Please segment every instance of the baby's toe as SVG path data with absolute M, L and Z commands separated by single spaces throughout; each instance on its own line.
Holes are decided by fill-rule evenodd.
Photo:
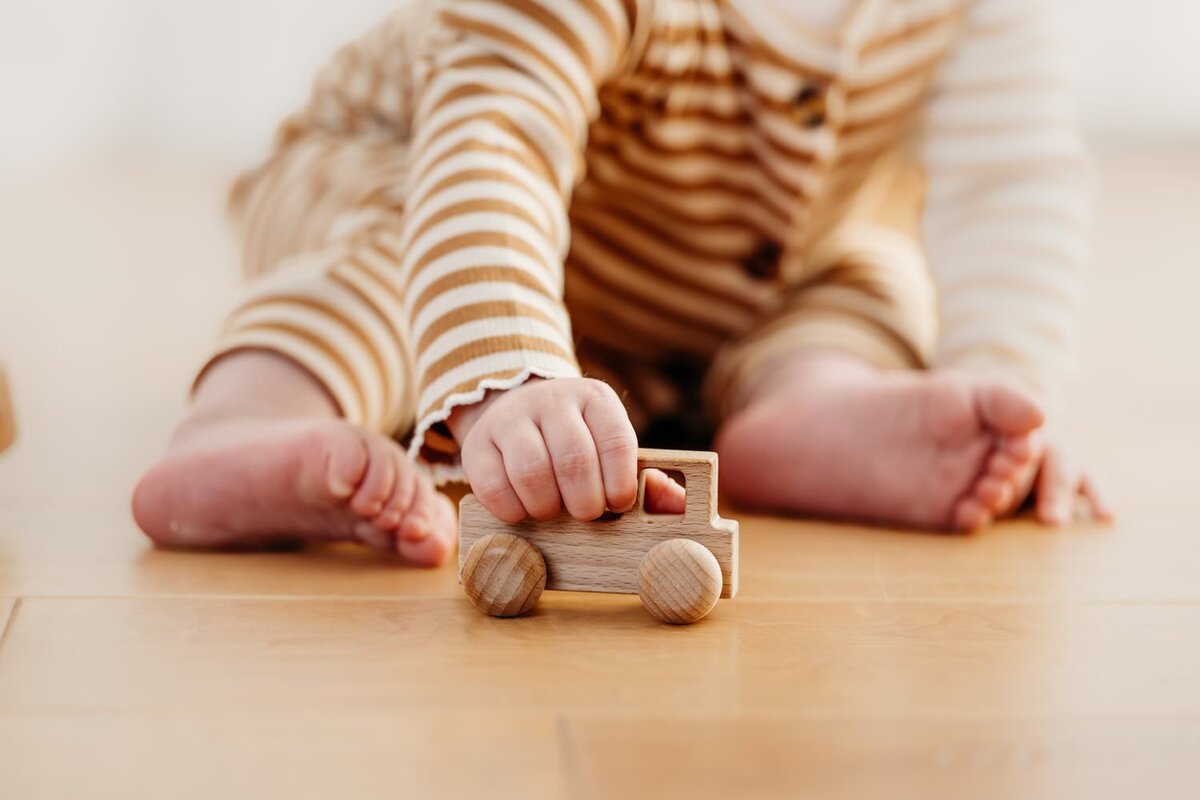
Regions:
M 361 521 L 354 525 L 354 536 L 360 541 L 373 549 L 386 552 L 394 551 L 395 547 L 394 533 L 381 529 L 371 522 Z
M 408 562 L 418 566 L 433 567 L 442 564 L 452 552 L 456 533 L 456 516 L 453 506 L 449 499 L 434 490 L 427 509 L 430 514 L 429 534 L 417 540 L 406 539 L 402 533 L 398 540 L 397 549 Z
M 1032 462 L 1038 454 L 1040 442 L 1037 436 L 1033 434 L 1006 436 L 999 439 L 997 452 L 1006 456 L 1020 466 L 1024 466 Z
M 1026 434 L 1039 428 L 1044 422 L 1044 413 L 1038 404 L 1025 394 L 1001 384 L 984 384 L 976 387 L 976 398 L 979 417 L 991 430 L 999 434 L 1013 436 Z
M 428 479 L 419 475 L 415 481 L 413 500 L 405 513 L 397 531 L 399 541 L 403 543 L 416 543 L 424 541 L 433 533 L 436 508 L 435 501 L 438 494 Z
M 1011 488 L 1011 495 L 1006 501 L 1003 508 L 998 509 L 996 516 L 1003 516 L 1013 513 L 1020 504 L 1024 502 L 1032 487 L 1041 453 L 1043 448 L 1040 433 L 1036 432 L 1025 436 L 1001 437 L 994 452 L 990 457 L 984 475 L 1008 483 Z
M 991 475 L 986 475 L 978 481 L 974 489 L 974 496 L 987 511 L 993 516 L 1003 515 L 1009 511 L 1013 503 L 1015 490 L 1013 484 L 1010 480 L 998 478 Z
M 375 526 L 383 530 L 396 531 L 400 526 L 414 499 L 418 477 L 415 467 L 404 458 L 403 454 L 397 452 L 395 463 L 397 476 L 391 496 L 386 500 L 383 509 L 372 521 Z
M 986 471 L 986 475 L 1002 480 L 1013 480 L 1024 467 L 1021 462 L 999 449 L 988 460 Z
M 358 515 L 365 518 L 372 518 L 381 513 L 395 486 L 397 474 L 395 451 L 398 449 L 394 442 L 378 436 L 370 436 L 367 441 L 367 445 L 370 461 L 361 484 L 351 500 L 350 507 Z
M 362 482 L 369 467 L 371 456 L 368 446 L 363 436 L 347 431 L 348 435 L 331 435 L 329 428 L 315 428 L 308 434 L 312 447 L 322 451 L 322 457 L 317 463 L 324 464 L 325 472 L 321 487 L 317 491 L 315 499 L 319 501 L 343 501 L 351 497 Z
M 993 516 L 984 505 L 975 496 L 971 495 L 959 502 L 954 511 L 953 518 L 953 526 L 958 530 L 965 532 L 975 531 L 988 525 L 993 521 Z

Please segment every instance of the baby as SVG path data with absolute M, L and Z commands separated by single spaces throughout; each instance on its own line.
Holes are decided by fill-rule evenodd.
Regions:
M 134 495 L 135 519 L 155 541 L 173 545 L 253 545 L 283 538 L 354 539 L 422 565 L 440 564 L 452 550 L 455 512 L 433 484 L 464 476 L 485 506 L 503 521 L 568 513 L 583 520 L 635 503 L 637 444 L 717 449 L 724 495 L 749 508 L 967 531 L 1012 513 L 1033 492 L 1042 523 L 1066 524 L 1081 496 L 1101 518 L 1109 509 L 1054 432 L 1062 372 L 1069 359 L 1084 252 L 1088 173 L 1041 0 L 464 0 L 409 4 L 336 57 L 320 75 L 308 106 L 282 124 L 272 158 L 237 183 L 232 198 L 251 284 L 195 384 L 192 410 Z M 681 510 L 683 489 L 658 472 L 649 482 L 648 503 L 660 511 Z

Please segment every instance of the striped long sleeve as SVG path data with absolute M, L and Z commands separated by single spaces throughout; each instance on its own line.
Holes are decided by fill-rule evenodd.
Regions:
M 423 29 L 425 10 L 410 2 L 344 48 L 318 73 L 309 101 L 280 125 L 271 157 L 236 181 L 230 200 L 230 210 L 240 234 L 243 270 L 253 281 L 225 322 L 209 365 L 230 352 L 261 348 L 287 356 L 310 372 L 330 394 L 346 420 L 389 434 L 402 434 L 411 424 L 414 400 L 395 259 L 379 239 L 400 227 L 403 207 L 393 198 L 405 179 L 408 148 L 404 143 L 411 114 L 412 90 L 407 53 L 415 47 Z
M 477 402 L 486 390 L 510 388 L 532 377 L 578 376 L 568 316 L 562 301 L 564 260 L 569 242 L 567 205 L 571 191 L 582 176 L 582 157 L 588 125 L 600 113 L 596 86 L 621 67 L 636 17 L 621 0 L 457 0 L 443 4 L 437 25 L 438 46 L 420 66 L 404 226 L 394 247 L 400 253 L 405 315 L 412 342 L 418 398 L 413 453 L 431 457 L 430 449 L 453 447 L 436 429 L 457 406 Z
M 259 277 L 225 327 L 218 354 L 245 347 L 278 350 L 303 365 L 327 388 L 348 420 L 399 436 L 412 431 L 411 452 L 441 477 L 454 476 L 457 447 L 443 424 L 455 409 L 530 378 L 579 375 L 564 295 L 564 267 L 569 273 L 570 309 L 589 365 L 602 356 L 655 369 L 675 360 L 695 371 L 727 347 L 769 331 L 778 347 L 836 346 L 905 363 L 928 363 L 933 336 L 927 278 L 910 232 L 919 201 L 876 180 L 924 117 L 919 152 L 927 176 L 923 239 L 938 289 L 940 334 L 933 366 L 995 373 L 1033 389 L 1053 406 L 1072 343 L 1084 252 L 1089 170 L 1075 127 L 1046 7 L 1037 0 L 889 0 L 848 5 L 846 14 L 784 16 L 783 7 L 743 0 L 406 0 L 400 14 L 342 52 L 318 81 L 310 106 L 284 124 L 275 155 L 239 185 L 246 269 Z M 646 389 L 640 402 L 671 414 L 664 392 Z M 901 208 L 895 221 L 874 218 L 880 197 Z M 780 304 L 796 312 L 781 323 Z
M 941 69 L 927 113 L 922 155 L 929 182 L 924 232 L 932 270 L 939 289 L 941 335 L 935 365 L 991 373 L 1014 380 L 1037 393 L 1053 411 L 1060 403 L 1061 377 L 1071 360 L 1086 251 L 1090 166 L 1073 120 L 1073 108 L 1050 15 L 1052 6 L 1039 0 L 978 0 L 970 7 L 960 42 Z

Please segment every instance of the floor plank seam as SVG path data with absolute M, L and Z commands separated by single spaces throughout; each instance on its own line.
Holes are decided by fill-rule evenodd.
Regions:
M 573 728 L 569 719 L 560 713 L 556 718 L 556 731 L 560 749 L 560 755 L 568 784 L 568 796 L 576 800 L 591 800 L 593 794 L 581 764 L 578 748 Z
M 1200 598 L 1011 598 L 924 596 L 904 597 L 872 595 L 837 597 L 740 597 L 734 602 L 740 605 L 771 604 L 791 604 L 814 605 L 855 603 L 906 604 L 933 604 L 999 606 L 1031 605 L 1040 606 L 1079 606 L 1102 605 L 1137 606 L 1186 606 L 1200 604 Z M 367 602 L 425 600 L 465 600 L 457 591 L 446 594 L 276 594 L 242 593 L 220 594 L 204 593 L 93 594 L 27 594 L 18 599 L 41 601 L 52 600 L 86 601 L 177 600 L 249 601 L 334 601 Z

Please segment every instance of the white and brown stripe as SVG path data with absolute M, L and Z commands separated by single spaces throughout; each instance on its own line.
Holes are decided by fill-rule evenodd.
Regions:
M 635 371 L 673 360 L 703 365 L 766 334 L 811 305 L 795 297 L 843 261 L 880 269 L 902 262 L 899 281 L 920 280 L 918 232 L 858 213 L 873 176 L 905 152 L 918 159 L 927 177 L 924 241 L 938 285 L 942 331 L 935 351 L 933 323 L 897 324 L 892 310 L 867 323 L 888 330 L 909 362 L 996 370 L 1049 394 L 1067 353 L 1084 238 L 1086 162 L 1073 128 L 1043 5 L 1034 0 L 828 0 L 811 4 L 732 0 L 455 0 L 430 7 L 415 2 L 340 54 L 319 79 L 310 106 L 284 124 L 275 156 L 236 188 L 248 270 L 264 276 L 228 324 L 221 349 L 270 346 L 310 367 L 354 420 L 392 432 L 415 431 L 414 452 L 433 462 L 452 456 L 453 444 L 437 428 L 454 407 L 529 377 L 579 375 L 574 344 L 583 339 Z M 872 304 L 850 304 L 842 315 L 871 314 Z M 925 296 L 901 287 L 887 296 Z

